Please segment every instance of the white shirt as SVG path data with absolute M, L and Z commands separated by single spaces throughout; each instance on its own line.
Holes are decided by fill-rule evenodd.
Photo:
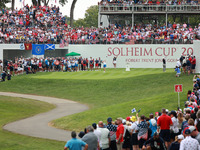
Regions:
M 137 122 L 133 122 L 131 126 L 131 128 L 133 131 L 134 134 L 137 127 L 138 122 L 137 124 Z
M 179 60 L 178 60 L 176 65 L 177 67 L 181 67 L 181 64 Z
M 94 129 L 94 133 L 97 137 L 99 142 L 101 137 L 101 132 L 100 131 L 96 129 L 95 131 Z
M 171 130 L 173 130 L 174 133 L 178 133 L 179 132 L 178 123 L 178 119 L 174 117 L 170 118 L 172 119 L 173 124 L 174 125 L 170 126 Z
M 191 136 L 187 136 L 184 140 L 181 141 L 180 145 L 180 149 L 178 150 L 200 150 L 198 141 L 195 139 L 191 138 Z
M 109 143 L 110 131 L 106 128 L 98 128 L 97 131 L 98 129 L 101 133 L 101 137 L 99 143 L 100 143 L 100 147 L 103 149 L 105 149 L 109 148 Z

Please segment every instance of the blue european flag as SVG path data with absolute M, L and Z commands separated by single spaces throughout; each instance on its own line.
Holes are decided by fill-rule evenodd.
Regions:
M 44 44 L 32 44 L 32 55 L 44 55 L 45 50 L 44 49 Z
M 55 50 L 55 44 L 45 44 L 45 50 Z

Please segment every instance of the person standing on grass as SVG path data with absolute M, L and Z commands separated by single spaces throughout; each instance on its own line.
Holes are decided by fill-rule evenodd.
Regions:
M 191 63 L 188 57 L 187 58 L 186 63 L 187 67 L 188 75 L 190 75 L 191 69 Z
M 107 68 L 106 61 L 105 59 L 103 63 L 104 73 L 106 70 L 106 66 Z
M 98 66 L 101 71 L 101 67 L 102 61 L 100 57 L 99 56 L 99 61 Z
M 84 147 L 84 150 L 87 150 L 88 148 L 88 144 L 87 144 L 83 141 L 76 138 L 76 132 L 74 131 L 72 131 L 71 134 L 72 139 L 67 142 L 64 148 L 64 150 L 69 150 L 67 149 L 72 150 L 82 150 L 82 147 Z
M 99 142 L 99 143 L 101 150 L 110 150 L 110 148 L 109 148 L 111 140 L 110 139 L 110 133 L 108 129 L 104 126 L 103 121 L 99 121 L 98 125 L 99 127 L 98 126 L 98 131 L 100 131 L 101 135 Z
M 92 57 L 90 57 L 90 62 L 89 60 L 90 66 L 90 71 L 93 71 L 94 63 L 94 59 L 93 61 Z
M 166 72 L 166 60 L 163 56 L 162 62 L 163 60 L 163 72 Z
M 173 124 L 171 118 L 171 117 L 166 114 L 166 109 L 163 108 L 162 111 L 162 115 L 158 118 L 157 123 L 157 130 L 159 131 L 160 128 L 160 135 L 163 139 L 165 142 L 166 147 L 168 148 L 170 143 L 170 126 L 174 125 Z
M 140 118 L 140 122 L 137 126 L 136 128 L 136 132 L 138 132 L 138 140 L 139 148 L 141 149 L 142 148 L 144 143 L 145 143 L 146 140 L 147 142 L 148 136 L 148 124 L 145 119 L 145 117 L 143 114 Z
M 108 126 L 107 124 L 107 128 L 110 132 L 110 137 L 111 141 L 110 146 L 110 150 L 117 150 L 116 141 L 116 136 L 117 126 L 112 124 L 112 119 L 110 116 L 107 120 Z
M 193 75 L 196 71 L 195 72 L 196 64 L 196 59 L 194 55 L 192 61 L 191 59 L 192 69 L 191 67 L 192 70 Z
M 82 137 L 82 141 L 83 141 L 88 144 L 88 150 L 97 150 L 97 148 L 99 148 L 98 138 L 97 137 L 94 133 L 94 130 L 92 126 L 88 126 L 86 129 L 86 134 Z
M 95 71 L 99 70 L 98 69 L 99 61 L 96 57 L 95 64 Z
M 122 150 L 122 146 L 124 139 L 123 141 L 124 127 L 122 123 L 122 121 L 123 119 L 120 117 L 121 118 L 117 118 L 117 122 L 118 128 L 117 126 L 116 136 L 117 150 Z
M 114 57 L 113 60 L 113 64 L 115 69 L 116 68 L 117 60 L 116 62 L 117 58 L 118 57 Z

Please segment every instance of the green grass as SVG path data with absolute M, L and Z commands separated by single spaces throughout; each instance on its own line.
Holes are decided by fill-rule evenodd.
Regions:
M 175 78 L 175 73 L 173 69 L 169 69 L 164 74 L 161 69 L 133 69 L 129 72 L 125 72 L 124 69 L 108 69 L 105 73 L 103 71 L 73 72 L 67 72 L 63 73 L 59 72 L 47 73 L 39 73 L 35 75 L 26 75 L 14 77 L 10 82 L 1 83 L 0 91 L 11 91 L 19 93 L 24 93 L 42 95 L 69 99 L 86 104 L 90 106 L 90 110 L 85 112 L 62 118 L 53 121 L 54 125 L 60 128 L 72 130 L 72 129 L 79 130 L 83 130 L 84 127 L 94 122 L 101 120 L 105 121 L 108 116 L 115 118 L 120 116 L 122 117 L 126 117 L 131 114 L 131 109 L 135 107 L 137 110 L 141 108 L 141 114 L 147 115 L 152 112 L 160 111 L 164 107 L 170 110 L 177 108 L 177 93 L 174 93 L 174 84 L 183 84 L 184 91 L 180 95 L 182 107 L 186 97 L 187 90 L 192 89 L 192 76 L 183 75 L 179 78 Z
M 63 149 L 64 145 L 64 142 L 57 142 L 57 141 L 41 139 L 29 137 L 9 132 L 2 129 L 3 125 L 7 124 L 7 123 L 15 121 L 24 118 L 53 109 L 56 106 L 42 102 L 30 100 L 29 99 L 17 98 L 2 96 L 0 98 L 0 149 L 3 150 L 48 150 L 54 150 Z

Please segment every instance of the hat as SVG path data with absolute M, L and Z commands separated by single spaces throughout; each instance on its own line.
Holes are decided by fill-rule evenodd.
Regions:
M 117 120 L 121 120 L 122 122 L 123 118 L 122 117 L 118 117 Z
M 185 132 L 186 136 L 187 135 L 191 133 L 190 129 L 186 129 Z
M 110 116 L 108 119 L 107 117 L 107 122 L 111 123 L 112 122 L 112 118 Z
M 189 128 L 190 132 L 192 132 L 196 130 L 197 129 L 193 126 L 190 126 Z
M 126 124 L 126 120 L 124 119 L 122 119 L 122 123 L 125 124 Z
M 193 78 L 193 82 L 196 82 L 198 80 L 194 79 Z
M 176 116 L 176 113 L 173 109 L 170 113 L 171 116 L 171 114 L 175 116 Z
M 130 121 L 130 117 L 129 116 L 125 119 L 128 121 Z
M 137 121 L 136 120 L 136 117 L 134 116 L 132 116 L 130 120 L 133 122 Z
M 182 135 L 178 135 L 178 139 L 179 139 L 183 140 L 184 138 L 185 137 L 181 134 Z
M 81 139 L 85 134 L 82 130 L 78 135 Z
M 95 123 L 93 123 L 92 126 L 95 130 L 97 128 L 97 124 Z

